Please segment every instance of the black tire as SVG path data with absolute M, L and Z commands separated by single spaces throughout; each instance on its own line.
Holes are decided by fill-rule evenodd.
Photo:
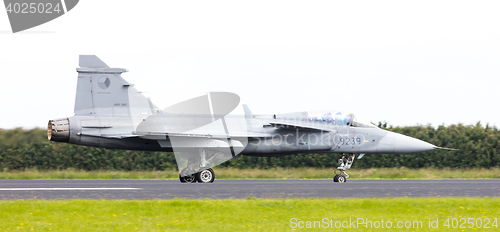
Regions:
M 346 180 L 345 176 L 341 175 L 342 174 L 337 174 L 333 179 L 334 182 L 338 182 L 342 183 L 347 181 Z
M 192 173 L 192 170 L 186 169 L 184 169 L 179 175 L 180 182 L 183 183 L 195 183 L 196 181 L 196 174 L 185 175 L 185 173 Z
M 213 183 L 215 179 L 215 175 L 213 170 L 210 168 L 206 169 L 204 169 L 199 172 L 196 173 L 196 180 L 200 183 Z
M 186 183 L 186 182 L 183 177 L 179 174 L 179 179 L 181 183 Z
M 196 174 L 190 174 L 192 175 L 188 175 L 183 177 L 185 182 L 188 183 L 196 183 Z

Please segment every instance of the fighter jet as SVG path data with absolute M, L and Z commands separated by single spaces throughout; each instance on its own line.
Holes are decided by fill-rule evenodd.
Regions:
M 333 182 L 345 182 L 349 176 L 345 171 L 351 168 L 357 154 L 359 159 L 366 153 L 375 154 L 380 153 L 393 154 L 422 152 L 440 148 L 429 143 L 400 134 L 384 130 L 349 113 L 334 110 L 316 111 L 304 111 L 282 114 L 257 115 L 251 112 L 248 106 L 242 105 L 244 114 L 237 115 L 232 113 L 240 104 L 240 99 L 237 94 L 226 92 L 210 92 L 195 98 L 183 101 L 162 110 L 120 75 L 128 70 L 120 68 L 111 68 L 95 55 L 80 55 L 74 116 L 59 119 L 49 120 L 47 129 L 48 139 L 52 141 L 111 149 L 120 149 L 173 152 L 179 169 L 179 178 L 181 183 L 212 183 L 216 177 L 212 167 L 231 159 L 238 159 L 241 155 L 256 156 L 283 156 L 301 153 L 323 153 L 340 154 L 339 163 L 333 178 Z

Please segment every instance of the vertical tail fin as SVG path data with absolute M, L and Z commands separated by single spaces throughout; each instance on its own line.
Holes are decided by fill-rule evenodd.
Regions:
M 110 67 L 96 56 L 94 55 L 80 55 L 79 58 L 79 66 L 82 68 L 108 68 Z
M 135 90 L 126 80 L 121 77 L 121 73 L 128 71 L 126 69 L 116 68 L 111 68 L 95 55 L 80 55 L 79 62 L 80 68 L 77 68 L 78 76 L 77 88 L 75 104 L 74 115 L 85 115 L 90 116 L 94 115 L 109 116 L 129 116 L 130 112 L 129 105 L 130 93 L 142 95 Z M 135 91 L 129 91 L 133 89 Z

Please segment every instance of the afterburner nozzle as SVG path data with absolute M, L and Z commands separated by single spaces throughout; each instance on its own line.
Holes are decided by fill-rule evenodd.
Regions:
M 61 119 L 49 120 L 47 130 L 47 134 L 49 141 L 65 142 L 69 142 L 70 131 L 69 122 L 68 118 L 65 118 Z

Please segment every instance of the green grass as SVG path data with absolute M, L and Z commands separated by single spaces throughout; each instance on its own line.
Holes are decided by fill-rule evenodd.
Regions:
M 108 171 L 104 170 L 98 171 L 86 171 L 70 169 L 66 170 L 59 170 L 41 171 L 34 169 L 33 170 L 17 171 L 9 171 L 5 170 L 0 173 L 0 179 L 174 179 L 178 178 L 178 171 L 173 169 L 162 171 Z M 500 178 L 500 168 L 482 169 L 454 169 L 446 168 L 442 169 L 432 168 L 411 169 L 407 168 L 382 168 L 360 169 L 353 168 L 348 171 L 352 179 L 361 178 L 383 178 L 392 179 L 397 178 L 420 179 L 432 179 L 455 178 L 471 179 L 488 178 Z M 334 169 L 304 168 L 286 168 L 264 169 L 251 169 L 219 168 L 214 168 L 217 179 L 226 179 L 230 178 L 245 179 L 295 179 L 299 178 L 312 179 L 328 179 L 332 178 Z
M 439 227 L 431 231 L 471 231 L 472 229 L 455 229 L 444 227 L 445 220 L 454 218 L 458 220 L 471 218 L 475 222 L 480 219 L 484 221 L 488 218 L 492 223 L 500 214 L 500 198 L 380 198 L 352 199 L 259 199 L 252 198 L 243 200 L 187 200 L 183 199 L 165 200 L 47 200 L 30 200 L 0 201 L 0 231 L 7 231 L 198 231 L 293 231 L 292 226 L 299 226 L 290 222 L 310 222 L 314 225 L 314 221 L 332 220 L 334 229 L 326 229 L 331 231 L 344 230 L 335 228 L 335 221 L 355 221 L 359 218 L 373 222 L 384 220 L 384 224 L 388 225 L 387 221 L 391 221 L 394 228 L 399 221 L 422 222 L 422 228 L 400 229 L 349 228 L 348 230 L 377 231 L 429 231 L 429 222 L 438 219 Z M 498 231 L 490 222 L 488 231 Z M 320 229 L 320 224 L 316 224 L 316 230 Z M 296 227 L 295 230 L 305 230 Z

